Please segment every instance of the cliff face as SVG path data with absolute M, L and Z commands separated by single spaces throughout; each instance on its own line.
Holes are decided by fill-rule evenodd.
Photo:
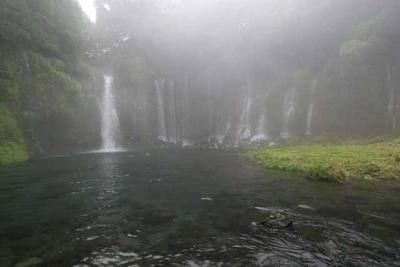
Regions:
M 98 46 L 98 53 L 113 71 L 117 107 L 120 115 L 122 138 L 128 143 L 157 139 L 183 145 L 194 143 L 233 143 L 271 139 L 275 142 L 282 138 L 312 135 L 363 136 L 399 135 L 400 131 L 400 34 L 396 27 L 400 22 L 400 4 L 395 1 L 354 0 L 350 1 L 328 0 L 320 3 L 304 0 L 290 1 L 192 0 L 163 9 L 158 6 L 156 1 L 137 0 L 133 1 L 104 1 L 105 6 L 99 5 L 96 27 Z
M 92 70 L 85 62 L 83 55 L 85 49 L 84 34 L 89 26 L 76 2 L 72 0 L 64 1 L 55 1 L 41 0 L 35 1 L 21 0 L 3 1 L 0 5 L 0 17 L 4 18 L 0 21 L 0 164 L 15 162 L 25 160 L 30 157 L 49 152 L 61 151 L 65 147 L 72 149 L 79 146 L 90 146 L 92 141 L 88 139 L 96 132 L 95 127 L 98 123 L 92 123 L 96 109 L 93 93 L 94 84 Z

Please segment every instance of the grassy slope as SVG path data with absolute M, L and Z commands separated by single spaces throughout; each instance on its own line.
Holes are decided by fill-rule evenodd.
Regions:
M 373 143 L 336 144 L 318 145 L 296 145 L 280 148 L 272 148 L 262 149 L 246 153 L 246 156 L 267 168 L 304 173 L 311 176 L 339 180 L 358 178 L 372 179 L 379 178 L 400 178 L 400 139 Z

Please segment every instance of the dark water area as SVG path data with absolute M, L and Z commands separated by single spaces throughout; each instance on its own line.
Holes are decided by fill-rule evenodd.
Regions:
M 164 150 L 116 153 L 79 154 L 71 156 L 51 158 L 16 166 L 0 168 L 0 266 L 101 266 L 400 266 L 400 185 L 393 182 L 353 182 L 346 185 L 315 181 L 295 174 L 264 170 L 233 151 L 205 150 Z

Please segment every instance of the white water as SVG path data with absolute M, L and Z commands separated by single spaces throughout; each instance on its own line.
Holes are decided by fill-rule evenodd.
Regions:
M 104 75 L 104 90 L 101 107 L 101 120 L 102 124 L 101 128 L 102 142 L 102 151 L 108 152 L 121 150 L 116 141 L 119 136 L 120 131 L 119 128 L 119 120 L 117 112 L 115 106 L 115 101 L 113 91 L 113 77 Z
M 284 99 L 283 112 L 283 123 L 281 135 L 282 138 L 288 138 L 290 137 L 290 133 L 289 129 L 290 125 L 290 122 L 295 112 L 295 92 L 296 90 L 294 86 L 293 88 L 292 88 L 286 92 Z
M 229 132 L 231 128 L 231 124 L 229 118 L 226 123 L 225 127 L 220 127 L 216 136 L 216 139 L 219 145 L 220 145 L 225 141 L 228 136 Z
M 237 136 L 236 141 L 242 141 L 251 138 L 252 134 L 251 123 L 251 114 L 253 103 L 252 91 L 253 89 L 252 79 L 247 77 L 246 82 L 245 88 L 244 88 L 249 96 L 246 96 L 243 100 L 241 114 L 239 122 L 238 132 Z
M 258 120 L 257 125 L 256 134 L 251 138 L 250 142 L 256 142 L 254 143 L 267 141 L 270 139 L 266 128 L 266 112 L 263 110 L 260 115 Z
M 388 64 L 386 69 L 387 75 L 387 79 L 388 93 L 387 114 L 387 128 L 392 132 L 394 132 L 396 128 L 396 123 L 395 102 L 395 92 L 392 81 L 392 74 L 391 69 L 389 65 Z
M 173 80 L 170 80 L 169 83 L 168 94 L 169 100 L 168 102 L 169 106 L 168 115 L 169 113 L 168 120 L 168 136 L 167 140 L 172 143 L 177 143 L 177 137 L 176 120 L 176 116 L 175 95 L 175 89 Z
M 158 129 L 158 139 L 164 142 L 167 142 L 167 137 L 166 126 L 164 108 L 163 98 L 162 95 L 161 88 L 165 88 L 164 87 L 165 80 L 163 79 L 159 81 L 157 79 L 155 82 L 157 97 L 157 109 Z
M 306 130 L 306 135 L 311 135 L 311 129 L 313 116 L 314 108 L 314 94 L 316 86 L 318 82 L 317 78 L 312 81 L 312 85 L 310 95 L 310 101 L 308 109 L 307 119 Z
M 253 99 L 250 97 L 246 97 L 243 101 L 241 117 L 240 116 L 239 131 L 239 140 L 244 140 L 250 138 L 251 136 L 250 114 L 253 102 Z

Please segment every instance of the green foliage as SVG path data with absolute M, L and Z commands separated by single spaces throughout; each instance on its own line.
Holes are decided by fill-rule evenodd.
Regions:
M 26 146 L 23 144 L 21 144 L 13 142 L 8 142 L 0 144 L 0 165 L 2 165 L 20 162 L 26 161 L 29 157 Z
M 30 62 L 32 73 L 36 96 L 36 101 L 40 108 L 40 112 L 42 115 L 42 119 L 51 118 L 60 118 L 72 116 L 77 107 L 85 101 L 82 100 L 83 94 L 82 89 L 79 83 L 66 73 L 62 71 L 64 64 L 60 60 L 52 59 L 47 59 L 40 55 L 35 53 L 30 53 Z
M 91 126 L 82 122 L 94 108 L 92 72 L 91 68 L 82 63 L 82 49 L 85 44 L 83 38 L 88 25 L 76 1 L 72 0 L 59 1 L 49 0 L 3 0 L 0 4 L 0 67 L 0 104 L 2 108 L 1 112 L 0 149 L 0 164 L 27 159 L 27 146 L 33 155 L 54 146 L 67 146 L 67 141 L 72 139 L 77 142 L 79 136 L 89 138 L 84 132 Z
M 399 161 L 398 161 L 400 150 L 400 139 L 374 143 L 369 142 L 355 143 L 317 145 L 296 145 L 280 148 L 273 148 L 254 151 L 247 153 L 246 156 L 267 168 L 304 173 L 310 176 L 342 181 L 347 179 L 362 178 L 368 179 L 387 178 L 400 179 L 400 174 Z
M 81 44 L 81 33 L 85 26 L 84 20 L 77 2 L 70 0 L 65 1 L 43 0 L 37 0 L 33 1 L 27 0 L 3 0 L 0 5 L 0 17 L 5 19 L 0 20 L 0 40 L 11 43 L 15 45 L 28 47 L 35 50 L 39 50 L 49 55 L 57 55 L 61 56 L 67 53 L 76 55 L 77 45 Z
M 17 55 L 11 54 L 10 56 L 10 51 L 0 51 L 0 104 L 11 103 L 14 109 L 21 106 L 21 101 L 22 76 L 22 69 L 19 61 L 14 57 Z
M 15 162 L 25 161 L 28 157 L 28 152 L 21 133 L 16 120 L 6 107 L 4 105 L 0 105 L 0 165 Z

